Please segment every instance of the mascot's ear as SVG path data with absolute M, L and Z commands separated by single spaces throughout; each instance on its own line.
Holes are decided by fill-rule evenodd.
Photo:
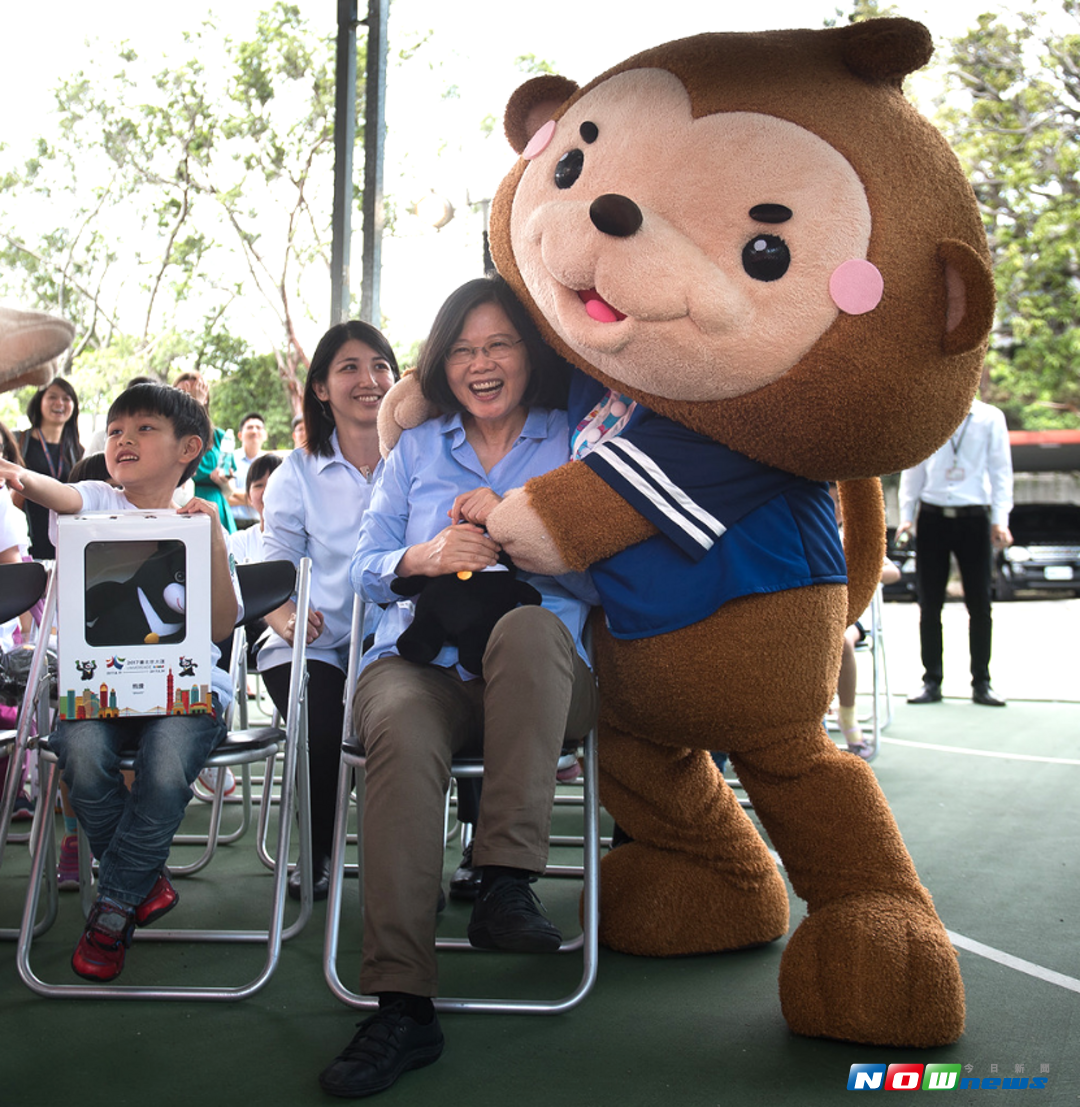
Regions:
M 504 115 L 504 126 L 507 139 L 517 154 L 522 154 L 532 137 L 578 89 L 578 85 L 569 79 L 555 75 L 544 75 L 529 80 L 513 93 L 507 105 Z
M 844 35 L 843 59 L 850 72 L 866 81 L 900 84 L 904 76 L 921 68 L 929 62 L 933 52 L 933 42 L 929 30 L 919 22 L 903 18 L 884 18 L 864 21 L 847 26 L 840 32 Z
M 942 340 L 942 351 L 949 355 L 965 353 L 978 347 L 993 327 L 995 308 L 995 292 L 992 274 L 985 262 L 970 246 L 960 240 L 945 240 L 939 244 L 937 254 L 943 268 L 945 293 L 947 300 L 945 331 Z

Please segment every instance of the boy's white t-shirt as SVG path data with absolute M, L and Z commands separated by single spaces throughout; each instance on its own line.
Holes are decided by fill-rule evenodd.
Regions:
M 80 493 L 83 503 L 81 511 L 86 513 L 97 512 L 114 513 L 140 510 L 127 499 L 122 490 L 102 481 L 84 481 L 67 485 Z M 212 672 L 211 687 L 218 696 L 223 712 L 227 712 L 233 698 L 233 688 L 228 672 L 217 665 L 222 652 L 212 641 L 210 659 Z M 243 622 L 243 602 L 235 567 L 234 557 L 230 556 L 229 569 L 238 609 L 237 623 Z M 49 533 L 55 547 L 57 539 L 56 513 L 51 511 Z

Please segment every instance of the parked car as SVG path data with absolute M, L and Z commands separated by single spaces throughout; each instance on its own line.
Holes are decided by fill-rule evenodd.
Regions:
M 898 546 L 895 540 L 895 527 L 889 526 L 887 530 L 887 548 L 886 555 L 900 570 L 901 576 L 899 581 L 883 586 L 883 599 L 888 600 L 912 600 L 916 599 L 915 570 L 915 548 L 910 533 L 906 536 L 907 540 Z
M 1080 505 L 1068 503 L 1024 503 L 1013 506 L 1008 522 L 1013 538 L 1013 546 L 995 554 L 995 599 L 1012 600 L 1019 589 L 1067 591 L 1080 595 Z

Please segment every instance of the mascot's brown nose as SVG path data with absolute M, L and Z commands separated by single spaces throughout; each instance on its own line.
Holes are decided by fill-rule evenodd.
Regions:
M 640 208 L 628 197 L 618 194 L 605 194 L 596 198 L 590 206 L 590 218 L 598 230 L 605 234 L 617 237 L 630 237 L 642 226 L 643 218 Z

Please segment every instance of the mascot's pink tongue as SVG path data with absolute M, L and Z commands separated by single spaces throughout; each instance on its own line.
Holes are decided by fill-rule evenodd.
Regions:
M 593 289 L 579 290 L 577 294 L 584 304 L 588 315 L 597 322 L 606 323 L 616 322 L 626 318 L 625 314 L 618 311 L 610 305 Z

